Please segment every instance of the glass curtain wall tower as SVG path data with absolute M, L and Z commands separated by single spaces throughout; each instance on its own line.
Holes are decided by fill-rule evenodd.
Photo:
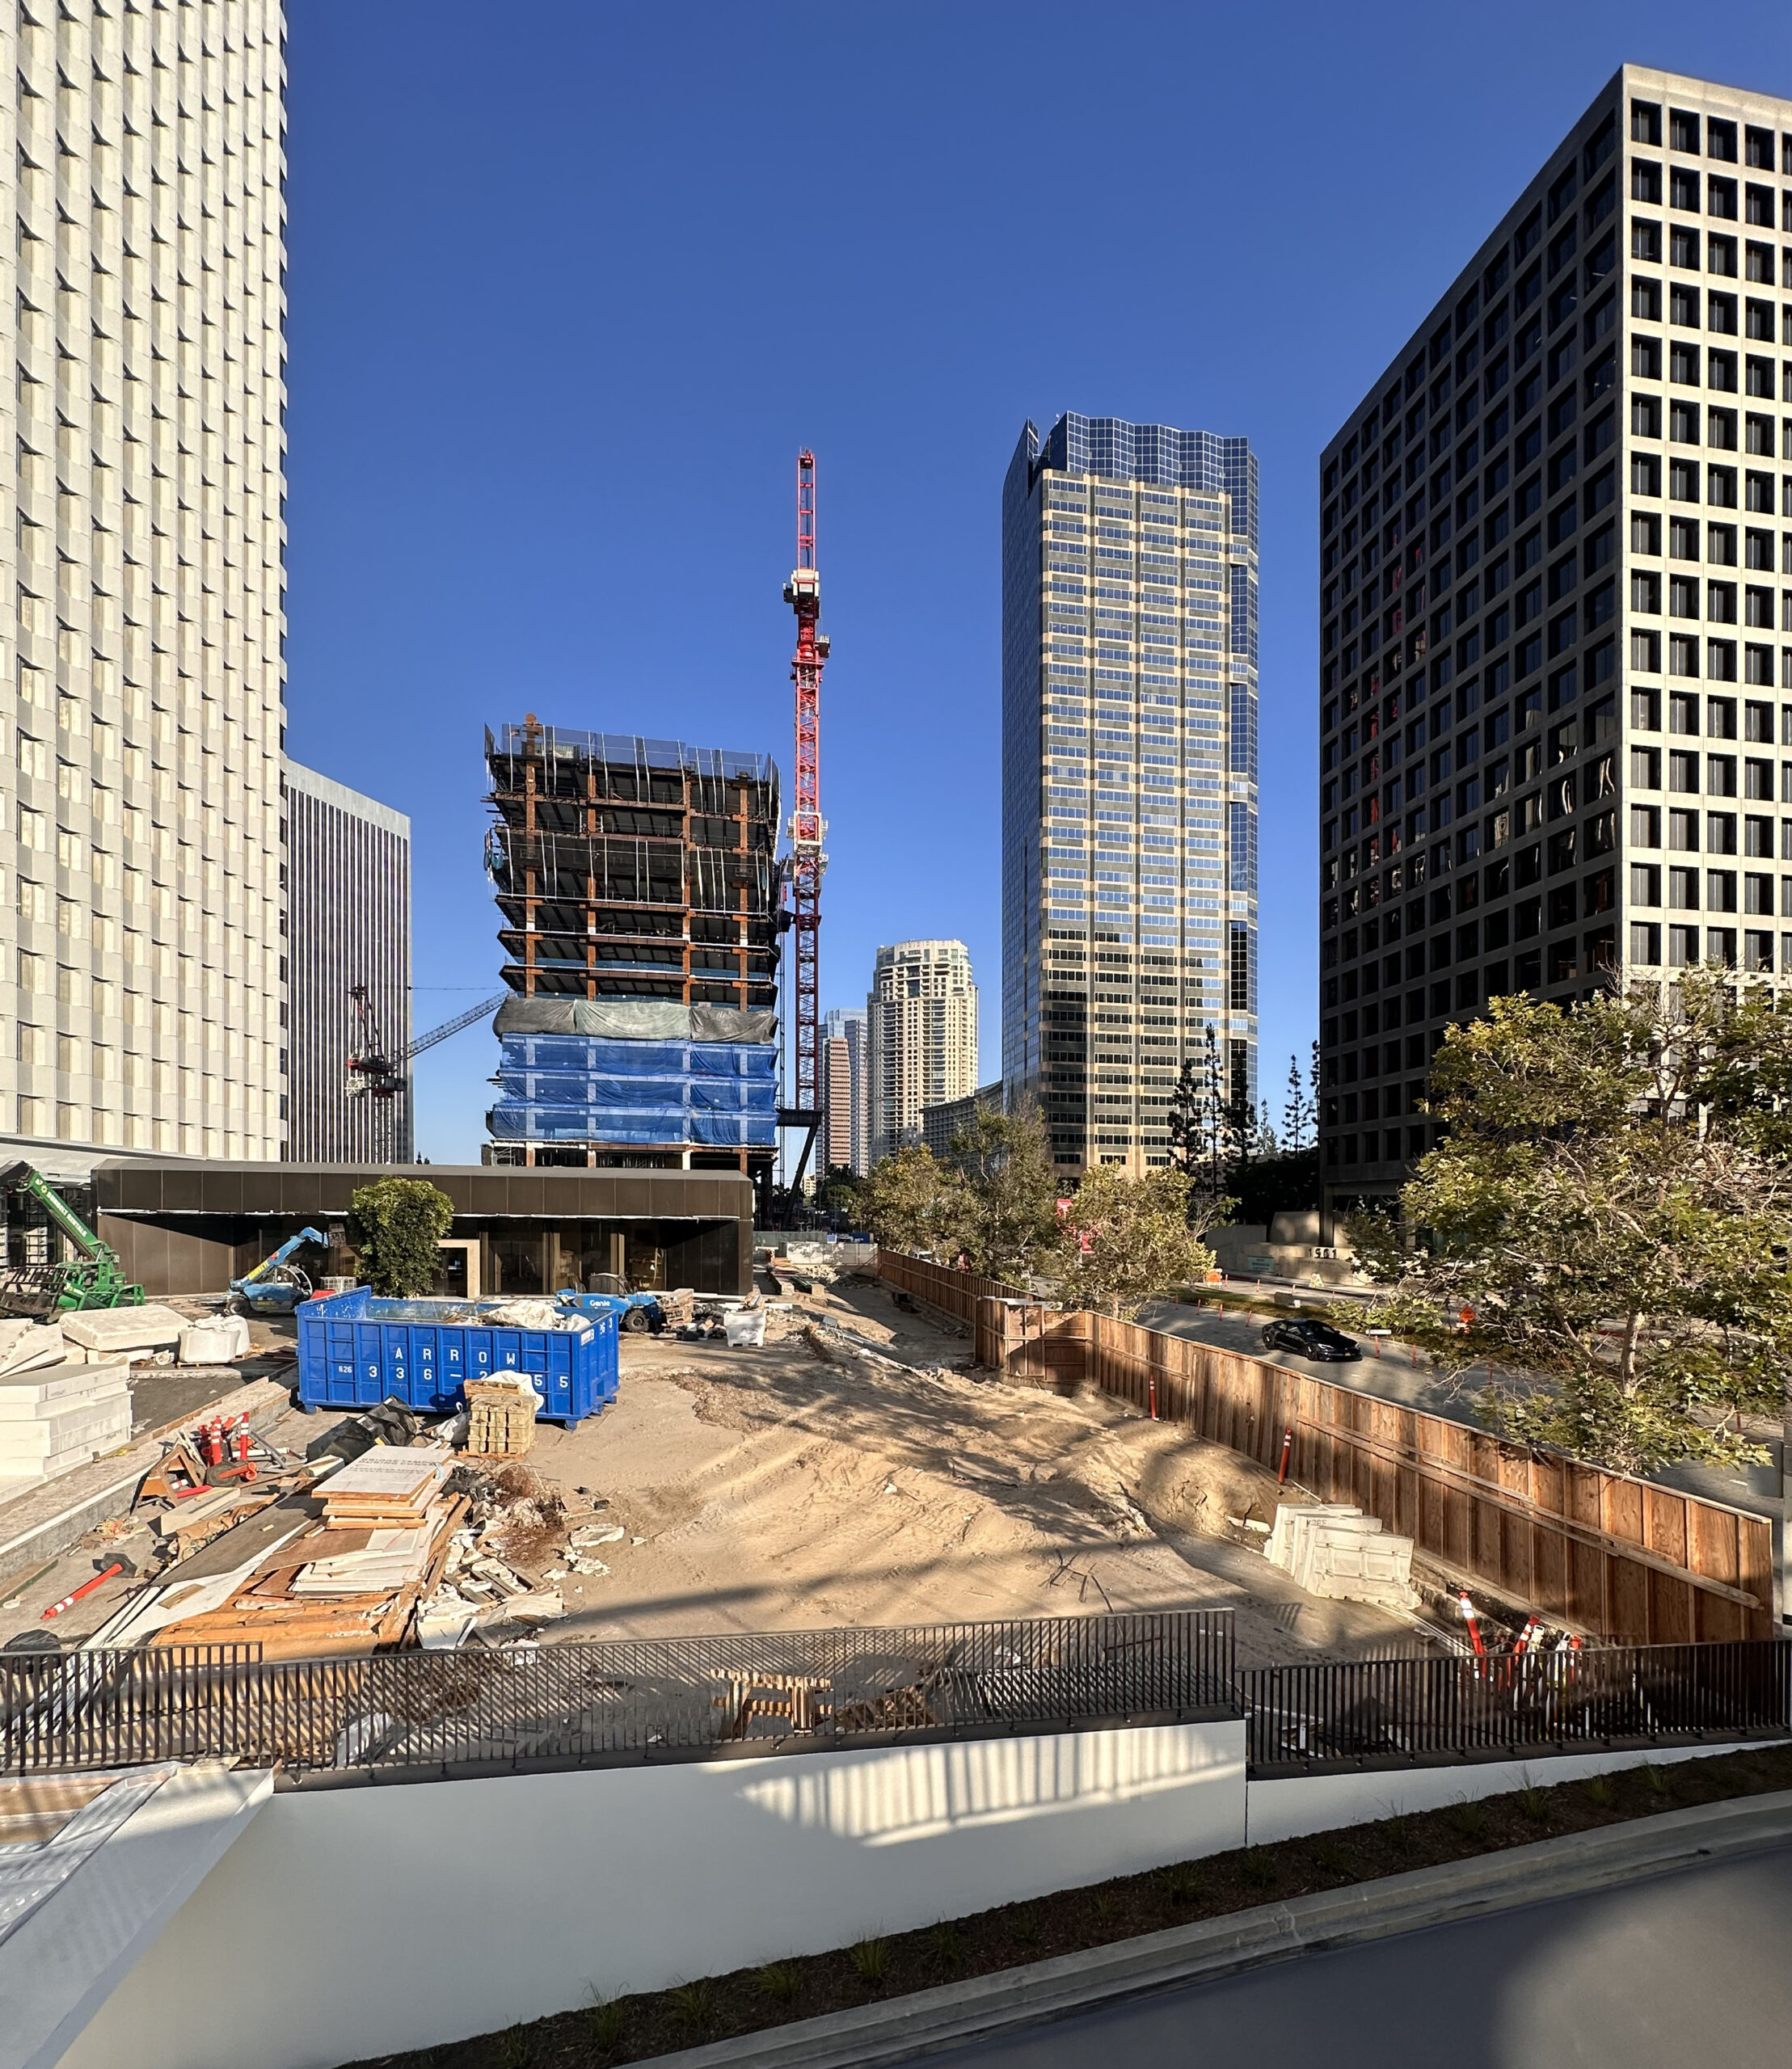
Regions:
M 1168 1109 L 1183 1061 L 1205 1068 L 1211 1033 L 1222 1097 L 1255 1100 L 1257 1088 L 1257 464 L 1246 439 L 1065 414 L 1044 437 L 1029 421 L 1010 466 L 1003 492 L 1003 1075 L 1009 1102 L 1037 1101 L 1060 1167 L 1110 1162 L 1137 1170 L 1169 1162 Z
M 1320 465 L 1320 1127 L 1328 1209 L 1389 1194 L 1437 1134 L 1422 1111 L 1427 1068 L 1450 1022 L 1471 1019 L 1491 997 L 1524 992 L 1568 1004 L 1621 977 L 1661 977 L 1711 958 L 1784 986 L 1792 960 L 1792 103 L 1628 65 L 1600 93 L 1326 448 Z

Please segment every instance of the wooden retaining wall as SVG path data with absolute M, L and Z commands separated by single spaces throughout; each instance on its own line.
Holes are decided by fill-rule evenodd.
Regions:
M 1768 1519 L 1554 1454 L 1536 1453 L 1474 1428 L 1237 1353 L 1090 1313 L 1053 1308 L 988 1280 L 895 1253 L 879 1253 L 879 1276 L 973 1325 L 979 1363 L 1035 1384 L 1068 1388 L 1088 1382 L 1275 1469 L 1285 1431 L 1293 1434 L 1288 1477 L 1322 1500 L 1354 1502 L 1453 1574 L 1486 1584 L 1508 1599 L 1614 1643 L 1650 1645 L 1773 1637 L 1772 1528 Z

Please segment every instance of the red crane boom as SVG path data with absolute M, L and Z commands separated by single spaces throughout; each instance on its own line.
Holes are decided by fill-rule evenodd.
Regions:
M 797 461 L 797 562 L 783 594 L 797 616 L 797 646 L 791 668 L 795 710 L 795 783 L 794 806 L 788 824 L 791 848 L 785 866 L 795 948 L 795 1108 L 807 1115 L 819 1110 L 819 935 L 821 881 L 827 858 L 821 845 L 826 831 L 819 808 L 819 706 L 820 680 L 830 647 L 827 634 L 818 632 L 820 593 L 816 549 L 816 482 L 814 455 L 804 449 Z

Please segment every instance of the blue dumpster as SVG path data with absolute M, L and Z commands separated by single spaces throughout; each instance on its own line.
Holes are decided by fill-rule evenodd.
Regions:
M 506 1325 L 490 1317 L 503 1303 L 380 1297 L 360 1287 L 346 1293 L 314 1298 L 297 1308 L 300 1407 L 366 1408 L 392 1397 L 424 1414 L 451 1414 L 463 1405 L 462 1381 L 517 1372 L 529 1376 L 542 1400 L 537 1419 L 559 1421 L 570 1429 L 616 1397 L 618 1375 L 617 1321 L 613 1313 L 579 1317 L 576 1326 L 563 1329 L 529 1329 Z

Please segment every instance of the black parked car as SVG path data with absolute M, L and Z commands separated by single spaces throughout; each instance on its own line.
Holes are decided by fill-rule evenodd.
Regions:
M 1326 1321 L 1313 1317 L 1272 1321 L 1262 1330 L 1262 1341 L 1266 1350 L 1281 1349 L 1319 1362 L 1343 1362 L 1359 1359 L 1362 1355 L 1358 1342 Z

